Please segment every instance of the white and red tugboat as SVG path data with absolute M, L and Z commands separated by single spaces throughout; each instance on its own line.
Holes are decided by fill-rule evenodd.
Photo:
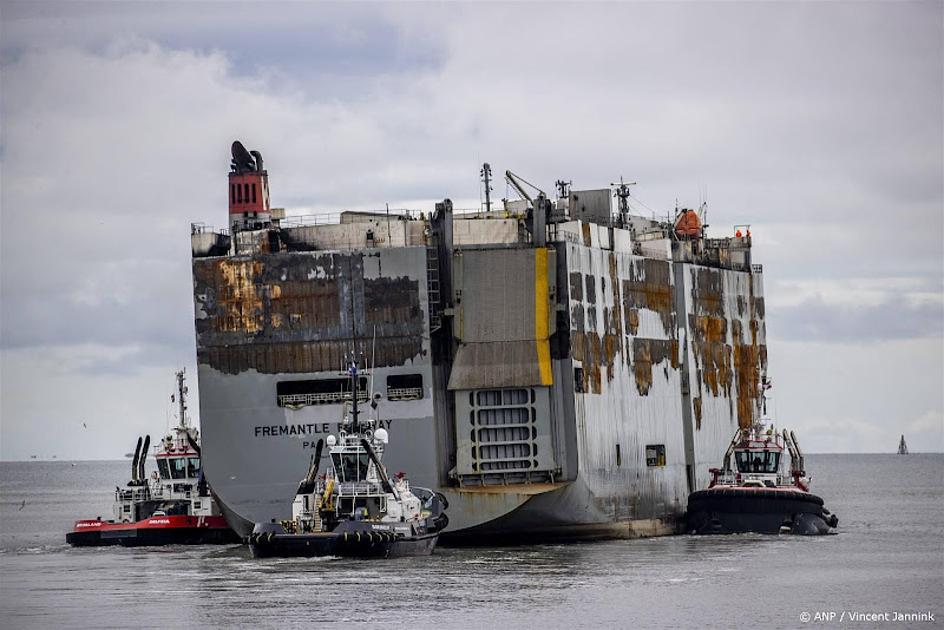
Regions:
M 72 532 L 66 535 L 67 542 L 74 546 L 96 546 L 113 545 L 136 546 L 175 544 L 216 544 L 237 543 L 241 540 L 227 525 L 201 472 L 199 434 L 196 428 L 188 425 L 186 411 L 187 388 L 184 384 L 184 371 L 178 371 L 176 399 L 179 405 L 179 423 L 154 450 L 158 469 L 149 480 L 145 474 L 145 462 L 150 443 L 150 435 L 138 440 L 132 463 L 131 479 L 125 488 L 116 487 L 112 520 L 90 519 L 76 521 Z
M 806 475 L 803 456 L 793 432 L 784 429 L 780 435 L 772 428 L 760 423 L 751 427 L 738 430 L 725 454 L 722 467 L 709 469 L 712 476 L 708 489 L 696 491 L 688 497 L 687 531 L 697 534 L 720 534 L 750 532 L 773 534 L 819 535 L 828 533 L 838 525 L 838 518 L 823 506 L 823 500 L 809 491 L 810 480 Z M 784 475 L 784 449 L 791 455 L 789 473 Z

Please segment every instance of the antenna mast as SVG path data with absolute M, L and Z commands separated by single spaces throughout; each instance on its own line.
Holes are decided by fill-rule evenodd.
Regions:
M 180 427 L 186 428 L 186 412 L 187 408 L 185 399 L 188 389 L 185 385 L 185 368 L 176 373 L 177 386 L 178 392 L 179 416 Z
M 565 198 L 569 196 L 569 189 L 572 184 L 572 181 L 556 180 L 555 185 L 558 190 L 558 194 L 559 198 Z
M 491 179 L 491 169 L 490 164 L 486 162 L 483 165 L 480 174 L 484 183 L 486 213 L 490 212 L 491 201 L 490 200 L 490 193 L 492 190 L 490 183 Z
M 610 186 L 616 186 L 617 188 L 613 195 L 619 199 L 618 207 L 619 209 L 619 215 L 621 223 L 625 224 L 628 213 L 628 199 L 630 196 L 629 186 L 636 185 L 636 182 L 625 183 L 621 175 L 619 183 L 611 183 Z

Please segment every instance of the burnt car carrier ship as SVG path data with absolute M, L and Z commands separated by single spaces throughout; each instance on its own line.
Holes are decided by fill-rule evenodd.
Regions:
M 707 239 L 698 211 L 681 210 L 661 221 L 631 214 L 627 186 L 577 191 L 561 181 L 553 200 L 508 171 L 505 176 L 523 200 L 487 203 L 479 212 L 459 213 L 447 198 L 426 213 L 345 212 L 332 224 L 287 220 L 269 205 L 268 177 L 260 154 L 236 142 L 229 177 L 229 229 L 217 230 L 197 223 L 192 226 L 192 261 L 204 468 L 231 526 L 246 537 L 255 523 L 290 517 L 295 492 L 319 440 L 338 433 L 346 402 L 379 394 L 385 399 L 381 424 L 394 428 L 384 459 L 391 470 L 408 470 L 414 483 L 438 491 L 448 499 L 449 526 L 444 535 L 456 540 L 617 537 L 659 535 L 681 531 L 688 494 L 708 484 L 707 474 L 738 427 L 749 428 L 760 416 L 761 384 L 767 376 L 762 267 L 752 264 L 750 233 Z M 355 339 L 374 376 L 352 387 L 342 371 Z

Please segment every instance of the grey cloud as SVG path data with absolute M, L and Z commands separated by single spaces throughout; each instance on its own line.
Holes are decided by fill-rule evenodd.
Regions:
M 819 296 L 805 300 L 794 306 L 776 308 L 767 310 L 767 324 L 771 337 L 778 339 L 827 343 L 863 343 L 901 339 L 941 338 L 944 334 L 944 302 L 909 304 L 900 294 L 873 305 L 831 304 Z
M 550 191 L 557 178 L 573 179 L 576 188 L 601 187 L 621 176 L 639 183 L 633 194 L 659 212 L 696 205 L 707 188 L 711 226 L 720 231 L 745 221 L 755 226 L 755 260 L 765 265 L 770 299 L 775 280 L 899 276 L 931 278 L 930 293 L 940 294 L 944 192 L 941 4 L 937 3 L 803 3 L 435 5 L 4 3 L 0 54 L 3 187 L 0 191 L 0 347 L 27 350 L 90 344 L 115 349 L 115 358 L 93 353 L 75 364 L 82 370 L 121 369 L 122 356 L 153 362 L 193 354 L 188 222 L 225 223 L 228 145 L 237 136 L 266 155 L 274 206 L 338 209 L 414 199 L 478 199 L 480 162 L 515 170 Z M 830 342 L 940 335 L 939 306 L 907 307 L 891 296 L 884 306 L 850 310 L 819 299 L 800 306 L 768 308 L 769 335 Z

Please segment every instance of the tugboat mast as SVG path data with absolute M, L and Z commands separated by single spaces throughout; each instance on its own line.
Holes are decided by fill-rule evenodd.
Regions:
M 187 428 L 186 417 L 186 412 L 187 408 L 185 398 L 188 390 L 184 383 L 185 381 L 185 368 L 176 372 L 177 390 L 179 409 L 179 422 L 181 428 Z
M 351 381 L 352 401 L 352 410 L 351 414 L 352 418 L 352 428 L 354 433 L 360 433 L 358 401 L 358 393 L 357 388 L 358 384 L 357 365 L 357 361 L 352 357 L 349 368 L 349 373 Z

